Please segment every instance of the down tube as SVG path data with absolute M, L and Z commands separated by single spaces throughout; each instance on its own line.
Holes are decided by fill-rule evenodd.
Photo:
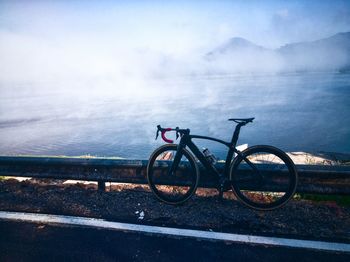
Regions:
M 219 173 L 207 160 L 202 153 L 194 143 L 190 140 L 187 143 L 187 145 L 194 154 L 200 161 L 204 166 L 206 168 L 212 172 L 219 175 Z

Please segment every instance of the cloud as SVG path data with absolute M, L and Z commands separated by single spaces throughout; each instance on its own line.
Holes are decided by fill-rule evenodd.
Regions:
M 282 18 L 287 18 L 289 15 L 289 10 L 287 9 L 281 9 L 277 11 L 276 14 L 278 16 Z

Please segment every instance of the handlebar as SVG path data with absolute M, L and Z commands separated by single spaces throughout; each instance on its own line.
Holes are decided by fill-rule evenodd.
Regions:
M 176 131 L 176 139 L 178 139 L 180 135 L 181 136 L 187 133 L 188 135 L 190 131 L 189 129 L 180 129 L 179 127 L 173 128 L 163 128 L 159 125 L 157 125 L 156 139 L 158 138 L 159 134 L 159 132 L 161 132 L 161 136 L 164 141 L 168 143 L 173 143 L 174 141 L 170 139 L 168 139 L 165 135 L 166 132 L 171 131 Z
M 168 131 L 171 131 L 171 128 L 166 128 L 161 131 L 161 136 L 164 141 L 168 143 L 173 143 L 173 140 L 169 139 L 165 137 L 165 133 Z

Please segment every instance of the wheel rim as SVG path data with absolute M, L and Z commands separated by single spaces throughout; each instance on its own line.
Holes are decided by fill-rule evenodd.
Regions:
M 150 187 L 157 197 L 163 201 L 170 203 L 177 203 L 185 201 L 191 196 L 197 185 L 197 181 L 196 168 L 188 153 L 184 151 L 184 153 L 180 161 L 180 163 L 175 172 L 171 173 L 169 172 L 176 153 L 176 147 L 168 147 L 158 152 L 151 160 L 148 172 L 148 176 Z
M 252 152 L 246 154 L 247 161 L 240 157 L 235 164 L 236 168 L 234 172 L 233 181 L 234 190 L 238 198 L 251 207 L 264 209 L 269 208 L 274 208 L 282 205 L 289 199 L 294 192 L 295 186 L 295 176 L 293 176 L 293 169 L 288 159 L 284 156 L 271 150 L 258 151 Z M 254 167 L 251 166 L 252 163 Z

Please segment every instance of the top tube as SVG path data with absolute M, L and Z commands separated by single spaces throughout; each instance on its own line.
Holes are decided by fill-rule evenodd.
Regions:
M 189 135 L 191 139 L 192 138 L 199 139 L 210 140 L 223 144 L 228 147 L 231 148 L 231 143 L 226 142 L 222 140 L 210 137 L 197 135 Z

